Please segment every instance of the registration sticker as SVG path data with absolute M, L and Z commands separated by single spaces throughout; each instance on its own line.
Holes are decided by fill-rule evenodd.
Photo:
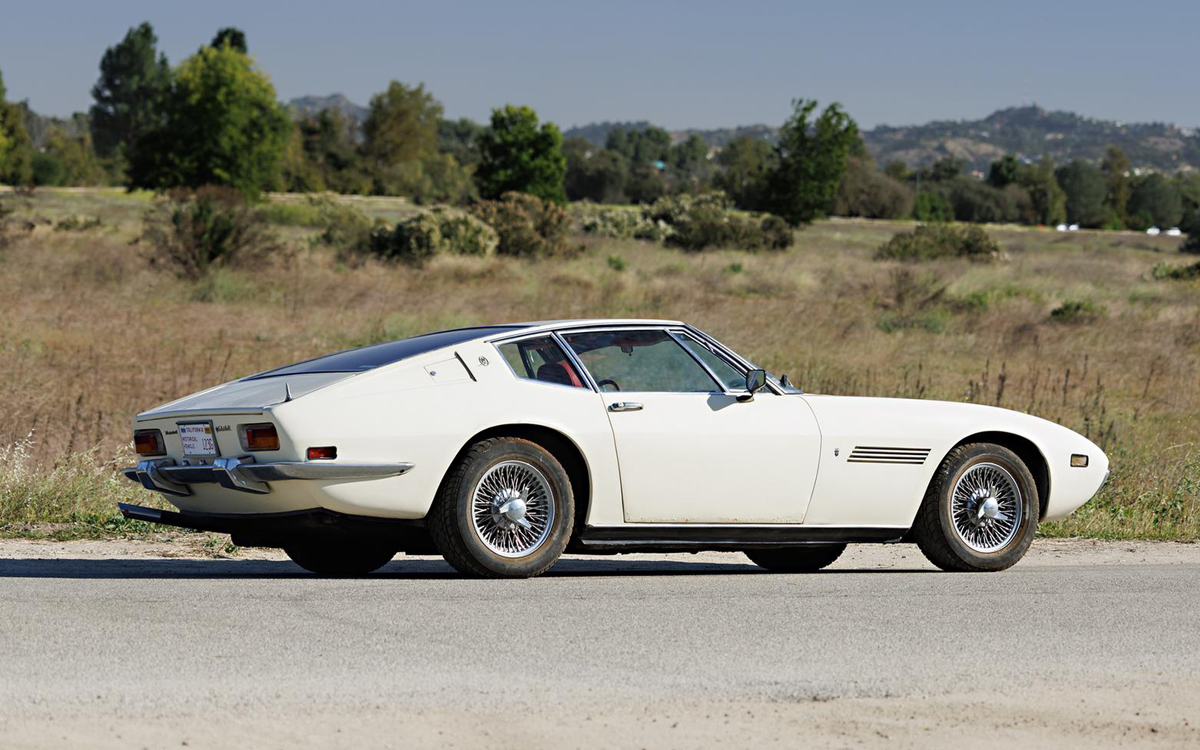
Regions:
M 217 448 L 214 429 L 209 421 L 203 423 L 179 424 L 178 428 L 184 456 L 210 457 L 219 455 Z

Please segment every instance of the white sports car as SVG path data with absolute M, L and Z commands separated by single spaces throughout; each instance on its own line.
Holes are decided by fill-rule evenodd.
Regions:
M 804 394 L 696 329 L 679 321 L 579 320 L 490 326 L 443 331 L 324 356 L 236 380 L 144 412 L 134 419 L 134 442 L 141 461 L 124 475 L 167 497 L 179 512 L 121 505 L 125 517 L 230 534 L 238 545 L 282 547 L 297 564 L 319 574 L 365 574 L 385 565 L 396 553 L 440 554 L 459 571 L 476 576 L 529 577 L 546 571 L 564 553 L 737 550 L 767 570 L 812 572 L 832 563 L 849 543 L 915 541 L 933 563 L 945 570 L 982 571 L 1007 569 L 1025 554 L 1039 521 L 1064 517 L 1091 498 L 1107 479 L 1108 459 L 1094 443 L 1065 427 L 1021 413 L 973 404 Z

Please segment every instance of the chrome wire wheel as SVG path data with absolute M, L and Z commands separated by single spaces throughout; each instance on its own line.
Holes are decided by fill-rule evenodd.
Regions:
M 957 535 L 971 549 L 980 553 L 991 553 L 1003 549 L 1016 537 L 1022 521 L 1023 503 L 1019 486 L 1009 471 L 994 463 L 977 463 L 966 469 L 955 484 L 951 500 L 951 519 Z
M 472 521 L 475 532 L 487 548 L 501 557 L 512 558 L 524 557 L 538 549 L 550 535 L 555 517 L 555 498 L 549 482 L 539 470 L 529 463 L 517 460 L 509 460 L 496 464 L 483 475 L 475 487 L 472 497 Z

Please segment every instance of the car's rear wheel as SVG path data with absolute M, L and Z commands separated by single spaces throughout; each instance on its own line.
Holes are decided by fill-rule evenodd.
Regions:
M 809 573 L 818 571 L 832 564 L 845 550 L 846 544 L 830 544 L 770 549 L 744 550 L 746 556 L 757 565 L 772 572 L 789 573 Z
M 285 553 L 298 565 L 308 571 L 321 575 L 366 575 L 386 565 L 397 553 L 395 545 L 370 541 L 352 540 L 331 540 L 314 538 L 294 542 L 284 547 Z
M 559 461 L 541 445 L 520 438 L 504 437 L 483 440 L 470 448 L 446 478 L 426 521 L 438 552 L 461 573 L 482 577 L 523 578 L 539 575 L 555 563 L 567 545 L 574 522 L 574 503 L 569 477 Z
M 1003 446 L 979 443 L 960 446 L 951 451 L 936 473 L 914 523 L 912 535 L 925 556 L 939 568 L 949 571 L 998 571 L 1012 566 L 1022 558 L 1032 542 L 1039 517 L 1039 499 L 1035 481 L 1029 469 L 1017 455 Z

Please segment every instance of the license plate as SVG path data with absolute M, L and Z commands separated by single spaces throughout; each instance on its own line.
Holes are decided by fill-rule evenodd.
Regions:
M 209 457 L 218 455 L 214 431 L 211 423 L 178 424 L 178 429 L 184 456 Z

